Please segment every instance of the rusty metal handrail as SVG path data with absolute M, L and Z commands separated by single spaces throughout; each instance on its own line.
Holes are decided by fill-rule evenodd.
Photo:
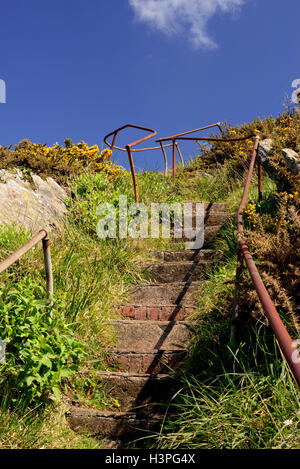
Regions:
M 223 131 L 220 122 L 217 123 L 181 133 L 174 136 L 158 139 L 159 146 L 135 149 L 132 148 L 146 140 L 151 138 L 157 134 L 155 130 L 132 124 L 127 124 L 111 132 L 104 137 L 105 144 L 113 151 L 115 149 L 122 151 L 127 152 L 129 160 L 133 182 L 135 197 L 135 201 L 138 202 L 138 191 L 136 179 L 136 175 L 132 155 L 133 152 L 149 151 L 154 150 L 161 149 L 164 159 L 165 166 L 164 171 L 164 175 L 167 176 L 168 168 L 167 158 L 165 148 L 169 147 L 173 147 L 173 177 L 175 177 L 175 170 L 176 148 L 182 164 L 184 168 L 184 160 L 177 141 L 175 140 L 203 140 L 199 138 L 185 138 L 182 136 L 215 127 L 218 127 L 223 136 Z M 151 135 L 125 146 L 125 148 L 120 147 L 115 145 L 116 140 L 118 133 L 127 128 L 133 128 L 151 132 Z M 172 140 L 172 143 L 164 145 L 163 141 Z M 107 139 L 112 136 L 113 136 L 111 144 Z M 111 160 L 112 152 L 108 159 Z
M 239 282 L 239 277 L 241 272 L 242 260 L 244 258 L 258 296 L 267 317 L 272 328 L 282 353 L 286 360 L 298 385 L 300 386 L 300 363 L 293 362 L 293 354 L 295 350 L 293 342 L 278 313 L 266 289 L 243 237 L 242 215 L 246 202 L 253 173 L 255 162 L 257 162 L 258 168 L 258 199 L 261 200 L 262 196 L 262 165 L 260 159 L 256 159 L 259 143 L 259 136 L 250 135 L 243 137 L 232 138 L 190 137 L 183 136 L 201 129 L 195 130 L 156 140 L 161 143 L 172 139 L 173 147 L 173 174 L 175 177 L 175 161 L 174 142 L 177 140 L 187 140 L 215 142 L 236 142 L 255 138 L 253 150 L 242 199 L 238 210 L 237 217 L 238 247 L 237 274 L 236 286 Z M 216 126 L 220 128 L 218 124 L 205 127 L 208 128 Z
M 47 288 L 47 297 L 50 299 L 53 292 L 53 280 L 52 263 L 51 258 L 49 237 L 47 229 L 42 229 L 34 236 L 17 250 L 11 254 L 4 260 L 0 264 L 0 274 L 4 271 L 31 249 L 40 241 L 42 241 L 45 267 Z
M 255 137 L 254 145 L 251 159 L 244 190 L 241 202 L 238 210 L 237 217 L 238 246 L 237 275 L 236 285 L 239 285 L 239 277 L 241 272 L 242 258 L 244 258 L 258 296 L 267 317 L 272 328 L 282 353 L 286 360 L 298 385 L 300 386 L 300 363 L 293 362 L 293 354 L 295 350 L 292 339 L 282 321 L 266 289 L 244 239 L 242 220 L 243 211 L 245 206 L 253 173 L 255 162 L 257 162 L 258 170 L 258 199 L 261 200 L 262 196 L 262 165 L 260 159 L 256 159 L 259 145 L 259 136 L 249 135 L 244 137 L 230 138 L 213 138 L 185 137 L 179 134 L 175 136 L 158 140 L 161 141 L 166 141 L 170 139 L 187 140 L 193 140 L 227 142 L 233 142 L 247 140 Z
M 198 131 L 206 130 L 210 128 L 217 127 L 218 127 L 222 134 L 223 134 L 223 130 L 220 122 L 217 122 L 217 123 L 202 127 L 192 130 L 184 132 L 171 136 L 160 138 L 156 140 L 157 142 L 170 140 L 177 139 L 182 136 L 197 132 Z M 194 136 L 193 139 L 196 139 Z
M 128 127 L 144 130 L 148 130 L 146 128 L 130 124 L 127 124 L 113 131 L 105 136 L 104 139 L 105 144 L 110 148 L 113 153 L 114 148 L 115 149 L 128 153 L 127 148 L 123 148 L 116 145 L 115 144 L 118 132 Z M 168 168 L 167 158 L 165 148 L 173 146 L 173 143 L 165 145 L 162 143 L 158 146 L 134 149 L 132 147 L 131 152 L 136 152 L 149 151 L 161 149 L 163 155 L 165 168 L 164 166 L 164 175 L 167 176 Z M 181 160 L 182 166 L 184 166 L 184 162 L 178 143 L 176 143 L 177 152 Z M 112 143 L 109 143 L 107 139 L 113 135 Z M 108 159 L 111 160 L 112 152 Z M 153 134 L 147 138 L 152 138 Z
M 292 340 L 277 311 L 268 293 L 251 255 L 248 247 L 244 239 L 243 227 L 242 223 L 243 211 L 246 203 L 254 168 L 255 162 L 258 161 L 258 195 L 260 200 L 262 193 L 262 168 L 260 160 L 257 157 L 259 145 L 259 136 L 256 136 L 248 172 L 241 202 L 237 214 L 238 249 L 237 272 L 237 276 L 236 285 L 240 284 L 239 283 L 243 260 L 244 259 L 260 301 L 263 308 L 274 333 L 280 348 L 286 360 L 297 383 L 300 387 L 300 363 L 293 362 L 293 353 L 296 351 Z M 234 311 L 234 320 L 238 318 L 238 312 Z
M 155 130 L 144 127 L 131 124 L 127 124 L 117 129 L 116 129 L 104 137 L 104 141 L 109 147 L 113 151 L 114 148 L 118 148 L 118 149 L 123 151 L 127 151 L 130 165 L 133 182 L 135 198 L 136 204 L 138 201 L 138 191 L 135 170 L 132 155 L 132 147 L 137 145 L 155 136 L 157 133 Z M 143 138 L 129 144 L 124 149 L 115 146 L 115 143 L 118 133 L 125 128 L 132 128 L 142 130 L 151 133 Z M 113 135 L 113 139 L 111 144 L 106 140 Z M 141 151 L 147 149 L 140 149 Z
M 173 177 L 177 176 L 176 175 L 175 162 L 176 157 L 175 150 L 176 146 L 179 153 L 178 147 L 178 143 L 177 140 L 192 140 L 196 141 L 200 140 L 204 140 L 203 138 L 189 137 L 184 137 L 182 136 L 186 135 L 200 131 L 210 129 L 208 128 L 218 127 L 222 135 L 223 135 L 223 131 L 220 122 L 217 122 L 217 123 L 202 127 L 192 130 L 184 132 L 171 136 L 158 139 L 156 141 L 160 143 L 161 146 L 163 146 L 163 142 L 167 141 L 172 140 L 172 143 L 167 146 L 173 146 L 173 156 L 172 160 L 173 166 Z M 183 162 L 182 155 L 180 153 L 181 160 L 183 164 Z

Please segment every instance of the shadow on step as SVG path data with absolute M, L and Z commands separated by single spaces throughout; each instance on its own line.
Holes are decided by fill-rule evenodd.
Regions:
M 192 284 L 191 278 L 198 264 L 198 255 L 200 250 L 195 250 L 193 263 L 183 280 L 184 285 L 176 299 L 174 310 L 169 317 L 169 322 L 164 331 L 164 332 L 157 342 L 154 347 L 155 353 L 147 367 L 147 368 L 142 371 L 150 375 L 140 392 L 137 396 L 133 406 L 133 408 L 139 407 L 143 403 L 153 380 L 152 376 L 161 368 L 161 363 L 163 363 L 165 351 L 164 348 L 164 344 L 177 323 L 175 320 L 181 307 L 183 301 Z M 169 362 L 169 370 L 178 368 L 186 356 L 187 351 L 174 357 L 175 359 L 173 363 Z M 164 393 L 160 396 L 165 400 L 167 400 L 167 396 L 171 397 L 176 391 L 175 381 L 173 378 L 173 382 L 169 382 L 167 393 Z M 155 396 L 156 399 L 159 396 Z

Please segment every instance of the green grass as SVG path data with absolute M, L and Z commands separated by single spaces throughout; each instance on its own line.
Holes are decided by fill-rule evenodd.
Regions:
M 152 444 L 148 441 L 152 448 L 175 449 L 273 449 L 300 449 L 300 430 L 299 393 L 296 385 L 281 357 L 272 336 L 265 331 L 256 327 L 251 330 L 245 342 L 240 345 L 239 349 L 233 351 L 224 343 L 220 346 L 206 347 L 206 363 L 202 359 L 192 374 L 189 368 L 181 377 L 182 387 L 172 402 L 172 411 L 177 417 L 167 419 L 158 435 L 153 436 Z M 205 353 L 202 346 L 202 358 Z
M 12 410 L 6 400 L 2 399 L 0 410 L 0 449 L 97 449 L 101 449 L 105 441 L 101 441 L 91 437 L 77 434 L 68 428 L 65 418 L 65 413 L 67 410 L 67 406 L 63 404 L 54 404 L 50 405 L 45 409 L 29 409 L 21 406 L 17 406 Z

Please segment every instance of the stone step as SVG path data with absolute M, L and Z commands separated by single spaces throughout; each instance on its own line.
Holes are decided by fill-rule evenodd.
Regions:
M 151 351 L 138 351 L 140 352 L 132 351 L 111 351 L 106 358 L 106 365 L 123 371 L 128 373 L 159 374 L 169 373 L 173 370 L 176 370 L 180 364 L 187 356 L 187 350 L 163 350 L 155 351 Z
M 224 212 L 227 213 L 228 208 L 226 204 L 220 203 L 216 203 L 204 202 L 204 206 L 204 210 L 210 214 L 215 212 L 220 213 Z M 192 205 L 192 209 L 194 214 L 195 212 L 197 203 L 203 203 L 203 202 L 199 201 L 191 201 L 187 200 L 183 202 L 186 203 L 191 203 Z
M 197 213 L 193 210 L 191 213 L 187 213 L 183 212 L 181 216 L 182 228 L 194 228 L 198 225 L 198 226 L 203 223 L 205 227 L 215 226 L 218 225 L 222 225 L 230 218 L 230 214 L 226 212 L 207 212 L 209 211 L 204 212 L 204 218 L 202 219 L 203 212 Z M 169 217 L 166 219 L 169 220 Z
M 222 225 L 213 225 L 215 226 L 211 226 L 205 227 L 204 234 L 204 242 L 202 247 L 200 249 L 209 247 L 216 237 L 222 227 Z M 174 234 L 175 233 L 171 232 L 171 237 L 172 241 L 180 243 L 192 241 L 194 241 L 196 237 L 196 233 L 193 229 L 191 230 L 185 230 L 182 237 L 180 238 L 174 238 Z M 189 247 L 189 249 L 194 249 L 191 247 Z
M 230 217 L 230 214 L 229 214 L 225 212 L 204 212 L 204 223 L 205 227 L 211 226 L 220 225 L 224 224 Z M 191 214 L 193 215 L 187 215 L 182 217 L 183 229 L 185 226 L 190 227 L 196 227 L 196 213 Z M 198 220 L 198 223 L 202 221 L 203 220 Z
M 186 262 L 178 262 L 158 263 L 142 265 L 141 266 L 143 273 L 147 274 L 151 280 L 151 281 L 161 283 L 185 282 L 190 281 L 198 281 L 204 278 L 206 273 L 213 265 L 213 261 L 209 260 L 200 260 L 202 261 Z
M 184 321 L 140 321 L 114 320 L 109 322 L 113 327 L 117 337 L 116 349 L 120 351 L 129 351 L 133 350 L 137 351 L 141 350 L 145 351 L 149 351 L 162 349 L 167 350 L 179 350 L 186 349 L 189 345 L 189 341 L 196 326 L 196 322 Z
M 159 305 L 154 307 L 147 305 L 142 306 L 140 305 L 130 305 L 121 305 L 117 307 L 117 312 L 123 319 L 142 320 L 170 321 L 181 321 L 188 318 L 190 316 L 198 309 L 194 307 L 183 306 L 179 305 Z
M 67 421 L 71 429 L 75 432 L 92 436 L 96 436 L 100 438 L 130 438 L 145 434 L 150 431 L 153 432 L 159 428 L 163 418 L 161 415 L 156 415 L 154 414 L 150 416 L 134 412 L 116 412 L 100 411 L 92 409 L 72 407 L 66 414 Z
M 149 251 L 149 257 L 152 259 L 156 259 L 165 262 L 178 262 L 191 261 L 189 262 L 204 260 L 211 260 L 215 251 L 212 249 L 203 249 L 199 250 L 191 250 L 175 251 L 153 250 Z
M 118 372 L 98 371 L 96 378 L 93 374 L 93 379 L 97 379 L 99 386 L 106 394 L 115 399 L 117 399 L 120 406 L 119 410 L 124 411 L 132 410 L 145 405 L 150 406 L 150 403 L 157 405 L 161 402 L 165 403 L 171 392 L 175 392 L 176 380 L 167 374 L 148 374 L 136 373 Z M 83 376 L 89 376 L 92 374 L 86 371 Z M 142 410 L 148 413 L 149 409 L 148 407 Z
M 137 285 L 131 288 L 130 293 L 130 301 L 134 304 L 141 305 L 152 305 L 153 307 L 157 305 L 172 305 L 193 306 L 197 304 L 197 299 L 203 286 L 203 281 L 200 286 L 199 282 L 175 282 L 171 284 L 143 285 Z

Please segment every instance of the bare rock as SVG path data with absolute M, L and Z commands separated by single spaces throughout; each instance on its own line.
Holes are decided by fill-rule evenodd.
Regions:
M 271 139 L 265 139 L 260 142 L 258 152 L 258 157 L 259 157 L 263 167 L 269 176 L 274 180 L 279 180 L 280 176 L 277 171 L 274 167 L 271 160 L 271 156 L 273 151 L 273 140 Z
M 264 164 L 268 159 L 268 158 L 272 152 L 273 144 L 273 140 L 271 139 L 266 139 L 262 141 L 261 141 L 259 145 L 259 156 L 261 160 L 262 164 Z
M 296 174 L 299 172 L 300 168 L 300 156 L 294 150 L 285 148 L 286 149 L 282 149 L 282 151 L 284 158 L 285 162 L 287 166 L 292 172 Z
M 0 170 L 0 181 L 5 183 L 9 181 L 9 180 L 13 180 L 19 184 L 24 186 L 25 187 L 30 187 L 30 183 L 28 181 L 24 180 L 23 175 L 21 170 L 17 168 L 15 168 L 12 172 L 7 170 L 3 169 Z
M 47 225 L 52 225 L 57 226 L 62 219 L 67 210 L 64 200 L 68 197 L 66 191 L 61 187 L 51 178 L 45 180 L 34 174 L 30 174 L 35 187 L 31 187 L 30 183 L 24 179 L 22 172 L 17 169 L 12 171 L 0 170 L 0 223 L 5 223 L 9 224 L 14 223 L 25 228 L 30 231 L 36 231 Z

